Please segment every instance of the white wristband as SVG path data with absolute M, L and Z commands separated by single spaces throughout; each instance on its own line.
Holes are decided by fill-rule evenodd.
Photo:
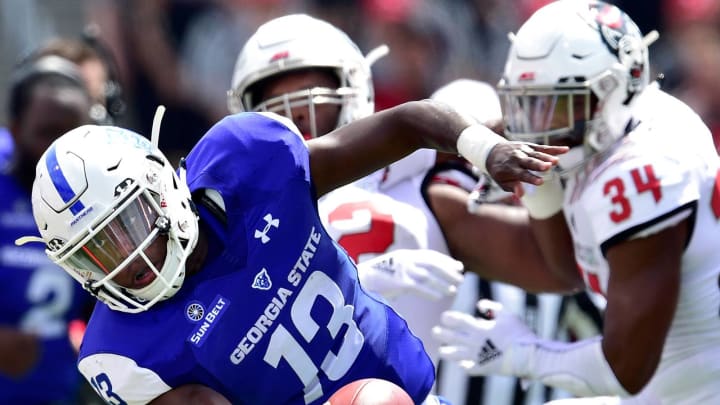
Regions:
M 577 396 L 588 396 L 609 395 L 626 397 L 630 394 L 625 390 L 617 379 L 605 357 L 601 347 L 602 337 L 597 337 L 572 343 L 553 341 L 536 340 L 525 345 L 520 350 L 530 350 L 526 357 L 525 370 L 516 370 L 518 376 L 540 381 L 546 385 L 559 388 Z
M 543 177 L 544 182 L 541 186 L 536 186 L 529 184 L 523 184 L 524 193 L 521 199 L 530 216 L 535 219 L 546 219 L 556 214 L 562 209 L 563 199 L 563 190 L 560 176 L 553 172 Z
M 486 166 L 486 160 L 493 147 L 502 142 L 506 142 L 506 140 L 483 125 L 479 124 L 473 124 L 464 129 L 460 134 L 457 140 L 457 149 L 460 154 L 478 168 L 484 173 L 489 175 Z

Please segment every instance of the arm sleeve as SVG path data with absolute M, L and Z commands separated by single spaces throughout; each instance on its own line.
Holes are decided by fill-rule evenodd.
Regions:
M 83 358 L 78 364 L 78 368 L 98 394 L 109 404 L 118 405 L 122 404 L 133 405 L 139 405 L 146 404 L 172 388 L 161 379 L 159 375 L 149 369 L 141 367 L 132 359 L 122 356 L 111 354 L 96 354 Z

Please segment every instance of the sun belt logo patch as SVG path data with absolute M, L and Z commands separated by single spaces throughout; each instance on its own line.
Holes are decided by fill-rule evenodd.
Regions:
M 195 301 L 188 304 L 185 313 L 187 318 L 191 321 L 196 322 L 203 318 L 204 314 L 205 314 L 205 310 L 201 303 Z
M 255 277 L 252 286 L 252 288 L 263 290 L 268 290 L 272 287 L 272 283 L 268 273 L 266 269 L 262 267 L 262 269 Z
M 203 345 L 214 328 L 226 311 L 231 302 L 223 296 L 217 295 L 213 302 L 204 313 L 204 316 L 199 316 L 200 312 L 196 311 L 203 307 L 200 303 L 196 302 L 189 303 L 186 309 L 186 314 L 189 319 L 198 318 L 196 326 L 193 330 L 191 335 L 187 339 L 190 343 L 197 347 L 201 347 Z M 191 306 L 193 309 L 191 312 Z

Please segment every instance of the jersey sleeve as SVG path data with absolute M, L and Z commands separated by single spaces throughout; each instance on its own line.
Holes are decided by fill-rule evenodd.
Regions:
M 460 158 L 456 159 L 448 159 L 435 165 L 427 171 L 424 181 L 424 186 L 426 187 L 432 184 L 445 184 L 457 187 L 465 191 L 470 192 L 474 189 L 479 179 L 478 175 L 474 171 L 471 165 L 463 159 Z
M 597 179 L 590 179 L 591 183 L 583 199 L 584 215 L 591 224 L 595 239 L 599 243 L 604 254 L 613 245 L 621 241 L 651 234 L 678 223 L 682 219 L 690 216 L 700 196 L 700 181 L 692 167 L 682 165 L 680 160 L 657 154 L 645 154 L 641 156 L 619 156 L 597 175 Z
M 141 367 L 133 360 L 123 356 L 112 354 L 94 354 L 80 360 L 78 364 L 79 370 L 98 394 L 109 404 L 116 404 L 139 405 L 146 404 L 171 389 L 156 373 L 149 369 Z
M 280 191 L 292 179 L 300 178 L 310 182 L 309 157 L 308 150 L 302 138 L 289 123 L 281 119 L 276 114 L 242 113 L 229 116 L 220 121 L 207 132 L 187 157 L 187 181 L 192 192 L 201 189 L 213 189 L 218 191 L 226 204 L 237 206 L 252 204 L 254 198 L 266 198 L 268 194 Z
M 409 155 L 389 165 L 383 175 L 383 179 L 380 185 L 380 190 L 386 190 L 391 188 L 397 184 L 408 179 L 425 174 L 435 164 L 437 152 L 432 149 L 419 149 Z

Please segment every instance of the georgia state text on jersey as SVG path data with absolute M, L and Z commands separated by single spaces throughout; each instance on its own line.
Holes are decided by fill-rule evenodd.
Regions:
M 420 341 L 410 333 L 404 320 L 392 310 L 360 289 L 354 264 L 325 232 L 318 216 L 310 178 L 308 150 L 299 135 L 265 114 L 243 113 L 225 118 L 207 133 L 188 156 L 188 184 L 194 193 L 207 189 L 218 190 L 225 207 L 226 225 L 200 204 L 201 225 L 210 238 L 210 253 L 202 271 L 187 278 L 184 285 L 175 296 L 139 314 L 118 313 L 99 303 L 88 326 L 78 367 L 100 394 L 111 403 L 145 403 L 173 387 L 189 383 L 206 384 L 237 404 L 320 404 L 336 390 L 354 380 L 369 377 L 385 378 L 403 387 L 418 403 L 425 399 L 432 386 L 434 369 Z
M 71 403 L 75 402 L 81 380 L 75 366 L 76 355 L 68 337 L 68 325 L 70 321 L 80 318 L 83 306 L 95 300 L 65 272 L 50 261 L 45 254 L 43 244 L 32 244 L 21 247 L 15 246 L 14 241 L 21 236 L 38 234 L 32 214 L 29 193 L 21 188 L 12 176 L 0 174 L 0 193 L 3 197 L 0 203 L 0 300 L 0 325 L 36 334 L 40 339 L 41 346 L 39 360 L 28 373 L 20 378 L 10 378 L 0 374 L 0 404 L 50 403 L 54 401 Z
M 614 244 L 633 238 L 651 234 L 690 217 L 694 226 L 682 259 L 682 283 L 675 317 L 666 339 L 661 362 L 655 375 L 642 394 L 659 398 L 665 403 L 711 403 L 720 398 L 720 386 L 716 382 L 720 377 L 720 293 L 718 284 L 720 271 L 720 251 L 716 235 L 720 235 L 720 184 L 718 180 L 720 164 L 709 131 L 696 114 L 675 98 L 652 86 L 644 91 L 637 103 L 633 119 L 634 128 L 610 154 L 589 164 L 586 169 L 567 181 L 564 205 L 564 212 L 573 237 L 577 262 L 588 286 L 600 294 L 606 291 L 610 270 L 604 254 Z

